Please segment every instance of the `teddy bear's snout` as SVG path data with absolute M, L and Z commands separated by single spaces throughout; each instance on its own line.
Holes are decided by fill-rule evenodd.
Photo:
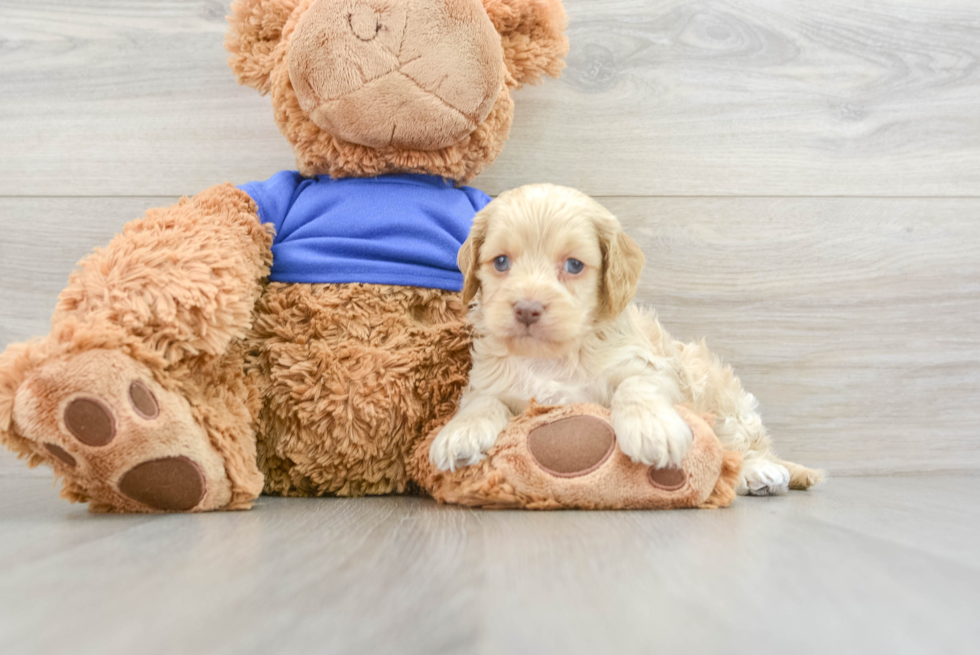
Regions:
M 503 53 L 500 38 L 480 0 L 416 0 L 408 11 L 407 3 L 394 3 L 377 0 L 317 0 L 299 21 L 292 35 L 289 62 L 289 78 L 301 108 L 319 128 L 341 140 L 374 148 L 392 147 L 432 151 L 456 144 L 471 133 L 487 118 L 503 86 L 504 74 Z

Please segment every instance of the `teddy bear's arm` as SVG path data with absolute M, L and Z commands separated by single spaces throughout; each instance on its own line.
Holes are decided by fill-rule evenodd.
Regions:
M 224 353 L 232 339 L 243 337 L 251 324 L 253 307 L 271 265 L 272 229 L 259 223 L 256 205 L 245 192 L 226 184 L 213 187 L 172 207 L 148 210 L 146 217 L 132 221 L 106 246 L 82 260 L 60 295 L 53 319 L 54 326 L 69 320 L 91 328 L 126 331 L 169 361 L 176 361 L 188 355 Z

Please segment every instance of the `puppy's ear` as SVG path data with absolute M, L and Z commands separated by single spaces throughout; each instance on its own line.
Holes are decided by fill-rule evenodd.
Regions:
M 300 0 L 236 0 L 231 7 L 231 14 L 227 17 L 229 26 L 224 43 L 226 49 L 230 54 L 228 61 L 240 84 L 251 86 L 264 95 L 270 90 L 270 76 L 275 63 L 273 53 L 282 38 L 284 27 Z
M 645 263 L 645 256 L 633 239 L 618 228 L 605 235 L 600 235 L 600 243 L 603 259 L 603 272 L 601 298 L 599 309 L 599 318 L 610 319 L 619 315 L 632 300 L 636 293 L 641 273 Z
M 505 62 L 509 75 L 507 82 L 512 88 L 537 83 L 544 74 L 557 78 L 565 64 L 564 59 L 568 51 L 568 40 L 564 33 L 567 25 L 567 18 L 561 0 L 484 0 L 484 6 L 501 38 Z
M 470 304 L 480 288 L 480 282 L 477 275 L 480 267 L 480 252 L 487 233 L 488 217 L 487 208 L 477 213 L 468 237 L 459 250 L 457 257 L 457 264 L 464 277 L 464 284 L 462 293 L 464 304 Z

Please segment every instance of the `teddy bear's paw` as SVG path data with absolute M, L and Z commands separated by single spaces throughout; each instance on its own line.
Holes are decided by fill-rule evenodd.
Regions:
M 146 367 L 117 351 L 92 350 L 70 358 L 48 362 L 35 370 L 16 393 L 13 418 L 21 434 L 38 445 L 56 471 L 103 509 L 132 512 L 165 511 L 198 511 L 223 507 L 231 499 L 231 487 L 221 455 L 212 447 L 204 429 L 196 421 L 186 398 L 161 386 Z
M 738 495 L 765 496 L 782 494 L 789 492 L 790 474 L 786 466 L 764 459 L 750 459 L 744 461 L 736 490 Z

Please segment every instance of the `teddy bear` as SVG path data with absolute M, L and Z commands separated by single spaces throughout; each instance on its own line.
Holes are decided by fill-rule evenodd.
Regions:
M 559 408 L 516 419 L 511 438 L 526 445 L 492 455 L 479 467 L 455 477 L 440 474 L 420 454 L 428 436 L 453 415 L 468 374 L 470 337 L 456 256 L 473 220 L 490 198 L 467 184 L 502 151 L 513 119 L 512 90 L 560 73 L 568 47 L 561 0 L 235 0 L 225 43 L 237 81 L 271 97 L 275 121 L 295 151 L 297 170 L 239 186 L 220 184 L 125 225 L 112 241 L 80 262 L 60 296 L 47 337 L 9 346 L 0 357 L 0 442 L 33 466 L 48 463 L 63 480 L 61 496 L 98 512 L 192 512 L 248 509 L 261 493 L 288 496 L 354 496 L 423 490 L 443 501 L 488 506 L 723 506 L 727 465 L 719 448 L 692 449 L 691 461 L 708 461 L 704 474 L 688 469 L 666 486 L 612 453 L 610 434 L 590 422 L 583 431 L 590 475 L 631 481 L 617 497 L 586 500 L 563 491 L 541 493 L 539 477 L 526 490 L 515 477 L 490 470 L 523 457 L 562 487 L 577 488 L 585 478 L 561 469 L 537 442 L 543 423 L 597 421 L 595 408 Z M 640 477 L 652 483 L 643 494 L 634 490 Z

